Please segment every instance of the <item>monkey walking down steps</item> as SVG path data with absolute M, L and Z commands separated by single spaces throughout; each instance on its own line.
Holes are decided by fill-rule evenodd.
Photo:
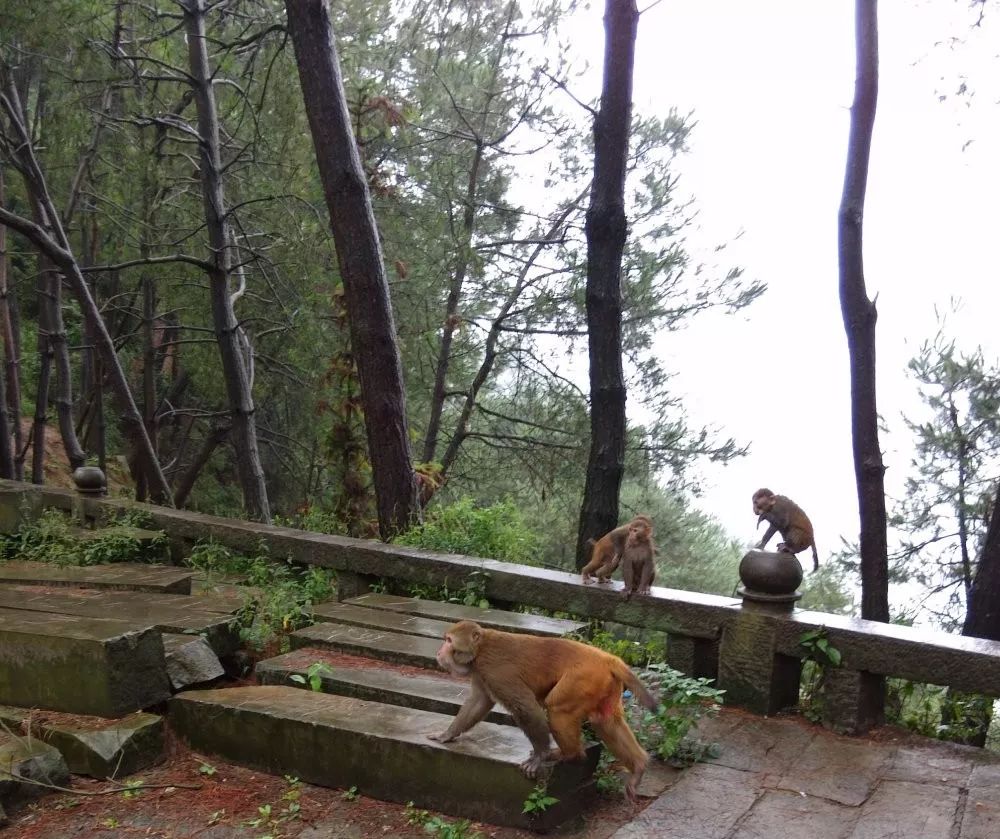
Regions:
M 524 803 L 539 781 L 526 778 L 521 766 L 532 750 L 529 742 L 507 712 L 498 704 L 484 721 L 453 743 L 443 744 L 428 738 L 448 727 L 469 695 L 470 681 L 447 676 L 434 660 L 445 630 L 453 621 L 474 616 L 486 624 L 508 631 L 557 637 L 582 630 L 585 623 L 385 595 L 364 595 L 349 602 L 321 604 L 314 612 L 318 623 L 291 634 L 292 652 L 257 663 L 258 686 L 184 692 L 173 699 L 170 714 L 172 728 L 196 750 L 269 773 L 294 776 L 318 785 L 359 789 L 362 794 L 504 826 L 549 830 L 579 815 L 594 798 L 594 773 L 601 747 L 590 742 L 583 760 L 554 764 L 547 782 L 547 794 L 559 801 L 538 814 L 523 814 Z

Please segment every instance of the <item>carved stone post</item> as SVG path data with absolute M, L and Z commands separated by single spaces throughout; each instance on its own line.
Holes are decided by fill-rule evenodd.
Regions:
M 74 470 L 72 477 L 79 499 L 74 499 L 73 514 L 81 526 L 86 526 L 87 520 L 85 499 L 101 497 L 107 495 L 107 482 L 105 474 L 100 468 L 93 466 L 81 466 Z
M 726 690 L 726 701 L 761 714 L 769 714 L 798 703 L 801 662 L 798 658 L 776 652 L 778 621 L 792 612 L 795 603 L 801 596 L 797 589 L 802 579 L 802 569 L 795 555 L 751 550 L 743 558 L 739 571 L 742 584 L 738 591 L 744 601 L 740 614 L 723 629 L 719 653 L 719 687 Z

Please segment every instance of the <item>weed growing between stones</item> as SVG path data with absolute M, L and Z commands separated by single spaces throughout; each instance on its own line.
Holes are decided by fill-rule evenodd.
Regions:
M 148 516 L 140 511 L 130 511 L 106 523 L 109 529 L 96 530 L 94 538 L 82 539 L 73 532 L 74 523 L 64 512 L 48 508 L 34 521 L 25 520 L 15 533 L 0 537 L 0 558 L 7 560 L 11 559 L 50 562 L 62 565 L 85 566 L 124 562 L 149 562 L 162 558 L 166 537 L 161 532 L 151 539 L 140 540 L 128 531 L 129 527 L 143 529 L 149 526 Z
M 483 839 L 483 834 L 472 828 L 472 821 L 465 819 L 450 821 L 440 816 L 433 816 L 426 810 L 417 809 L 412 801 L 406 805 L 406 818 L 409 824 L 422 827 L 428 833 L 441 839 Z
M 298 674 L 294 674 L 289 677 L 290 680 L 299 684 L 308 684 L 310 689 L 314 692 L 322 692 L 322 675 L 332 673 L 332 669 L 322 662 L 315 662 L 308 666 L 305 676 Z
M 557 803 L 559 799 L 549 795 L 545 785 L 539 783 L 532 791 L 524 802 L 522 813 L 536 815 L 544 812 L 550 807 Z
M 269 555 L 266 545 L 261 542 L 255 555 L 239 554 L 218 543 L 211 541 L 197 544 L 186 561 L 187 565 L 203 572 L 210 578 L 216 577 L 249 586 L 246 601 L 238 613 L 241 640 L 258 651 L 276 643 L 284 651 L 286 634 L 309 623 L 313 604 L 328 599 L 333 593 L 334 575 L 328 570 L 316 567 L 303 568 L 288 561 L 278 561 Z
M 799 644 L 804 653 L 802 674 L 800 684 L 800 693 L 799 706 L 803 715 L 812 722 L 820 722 L 824 716 L 824 699 L 822 690 L 828 669 L 839 666 L 841 662 L 841 653 L 828 639 L 825 626 L 805 633 L 800 637 Z

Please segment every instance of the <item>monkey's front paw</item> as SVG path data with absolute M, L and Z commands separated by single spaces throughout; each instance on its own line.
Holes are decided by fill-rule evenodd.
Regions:
M 533 754 L 530 758 L 522 763 L 520 767 L 524 775 L 528 778 L 533 780 L 538 778 L 543 761 L 542 756 Z
M 432 734 L 426 735 L 430 740 L 442 743 L 452 742 L 456 738 L 447 731 L 437 734 Z
M 613 581 L 609 578 L 598 578 L 598 582 L 601 584 L 611 584 L 612 582 Z

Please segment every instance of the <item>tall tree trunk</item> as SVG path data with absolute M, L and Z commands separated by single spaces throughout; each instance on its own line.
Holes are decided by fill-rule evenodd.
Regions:
M 30 137 L 22 118 L 23 112 L 15 86 L 9 80 L 0 98 L 0 105 L 19 144 L 16 151 L 19 164 L 29 190 L 36 195 L 51 226 L 50 232 L 0 206 L 0 221 L 25 236 L 49 258 L 63 274 L 79 304 L 84 322 L 90 324 L 94 332 L 101 361 L 109 376 L 111 387 L 120 412 L 123 432 L 144 461 L 152 485 L 164 503 L 172 503 L 170 490 L 154 453 L 113 342 L 73 252 L 58 214 L 48 193 L 44 175 L 35 156 Z
M 967 602 L 967 611 L 962 632 L 963 635 L 1000 641 L 1000 483 L 992 508 L 982 549 Z
M 6 225 L 0 225 L 0 329 L 5 356 L 4 372 L 8 410 L 13 426 L 13 442 L 14 450 L 13 477 L 23 481 L 23 457 L 22 450 L 24 445 L 21 421 L 20 354 L 20 338 L 15 326 L 16 318 L 15 301 L 9 281 L 9 259 L 6 242 Z M 4 167 L 0 166 L 0 207 L 5 205 Z
M 864 206 L 878 86 L 877 0 L 856 0 L 856 80 L 843 193 L 839 213 L 839 285 L 842 313 L 848 342 L 850 362 L 853 451 L 860 516 L 860 545 L 862 589 L 862 617 L 870 620 L 889 621 L 888 595 L 887 520 L 884 487 L 884 468 L 879 441 L 876 399 L 875 332 L 877 313 L 875 304 L 867 295 L 863 266 L 862 234 Z
M 0 478 L 9 479 L 15 478 L 14 454 L 12 450 L 11 429 L 11 415 L 9 411 L 6 376 L 0 376 Z M 8 290 L 8 269 L 9 261 L 7 248 L 6 225 L 0 225 L 0 307 L 0 321 L 9 324 L 6 301 Z M 10 330 L 0 326 L 3 336 L 7 369 L 12 361 L 16 361 L 12 344 L 7 339 Z M 3 166 L 0 166 L 0 206 L 5 204 L 6 198 Z M 15 425 L 19 430 L 19 412 L 13 414 Z
M 598 537 L 617 526 L 620 486 L 624 470 L 626 419 L 626 393 L 623 374 L 621 333 L 622 325 L 621 264 L 627 234 L 624 189 L 630 130 L 634 53 L 638 16 L 635 0 L 606 0 L 604 21 L 606 36 L 601 104 L 594 122 L 594 177 L 585 227 L 588 249 L 586 297 L 590 368 L 591 421 L 590 448 L 577 542 L 577 568 L 587 563 L 587 539 Z
M 175 502 L 178 507 L 184 507 L 198 477 L 217 447 L 226 439 L 230 430 L 228 426 L 223 424 L 217 424 L 212 427 L 204 439 L 192 462 L 180 476 L 176 483 L 175 494 Z
M 51 310 L 47 300 L 50 283 L 50 275 L 55 274 L 55 269 L 43 251 L 39 249 L 37 260 L 36 292 L 38 312 L 37 321 L 37 332 L 38 374 L 32 435 L 32 464 L 31 481 L 36 484 L 44 484 L 45 445 L 51 373 L 52 347 L 49 335 L 51 330 L 50 317 Z
M 187 0 L 183 4 L 190 68 L 198 117 L 200 177 L 212 265 L 209 278 L 210 296 L 214 327 L 221 358 L 232 422 L 231 431 L 238 473 L 243 493 L 245 511 L 250 517 L 265 522 L 271 521 L 264 471 L 259 452 L 249 365 L 251 361 L 250 349 L 236 317 L 230 287 L 232 245 L 227 218 L 222 177 L 223 172 L 218 114 L 208 54 L 205 22 L 206 10 L 205 0 Z
M 364 173 L 350 125 L 327 0 L 286 0 L 287 17 L 294 47 L 302 91 L 327 204 L 349 318 L 351 339 L 357 362 L 377 504 L 381 538 L 388 540 L 420 518 L 417 484 L 411 460 L 402 372 L 381 249 Z

